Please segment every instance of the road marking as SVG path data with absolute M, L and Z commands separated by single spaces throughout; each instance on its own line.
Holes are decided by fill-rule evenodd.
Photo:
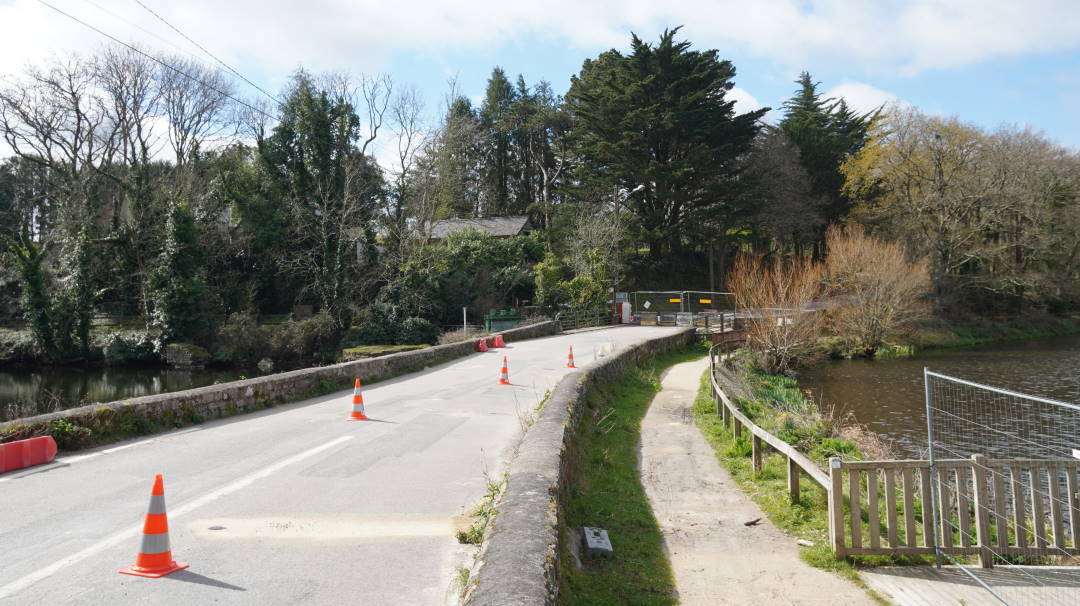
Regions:
M 237 491 L 288 466 L 304 460 L 354 438 L 350 436 L 343 436 L 319 446 L 284 459 L 246 477 L 226 485 L 208 494 L 188 502 L 173 510 L 169 515 L 174 518 L 180 516 L 219 498 Z M 41 580 L 45 579 L 66 567 L 77 563 L 136 535 L 142 529 L 142 525 L 131 527 L 91 545 L 84 549 L 14 581 L 0 588 L 0 600 L 7 598 Z
M 105 449 L 91 453 L 58 458 L 57 462 L 63 463 L 68 465 L 126 449 L 151 443 L 163 439 L 186 434 L 202 430 L 202 428 L 191 428 L 132 443 Z
M 193 520 L 187 524 L 190 532 L 199 538 L 217 540 L 265 539 L 310 541 L 361 540 L 372 540 L 392 538 L 433 537 L 452 537 L 455 527 L 450 517 L 377 517 L 273 516 L 249 518 L 218 518 Z

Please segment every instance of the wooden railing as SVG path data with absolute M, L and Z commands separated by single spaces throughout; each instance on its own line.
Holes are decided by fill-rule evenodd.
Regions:
M 736 440 L 746 431 L 751 436 L 753 470 L 762 470 L 763 449 L 766 445 L 787 458 L 788 488 L 793 503 L 799 500 L 800 470 L 823 487 L 828 495 L 830 540 L 837 558 L 853 555 L 935 554 L 935 543 L 946 554 L 977 554 L 984 568 L 992 565 L 994 555 L 1080 555 L 1080 459 L 1026 459 L 996 460 L 974 455 L 969 459 L 936 460 L 935 488 L 940 496 L 938 517 L 944 529 L 935 528 L 934 515 L 924 515 L 923 505 L 931 502 L 931 468 L 928 460 L 850 461 L 830 458 L 828 474 L 796 448 L 752 422 L 736 407 L 717 382 L 716 369 L 722 348 L 715 345 L 710 351 L 710 378 L 716 412 Z
M 760 472 L 762 468 L 763 446 L 767 444 L 779 453 L 787 457 L 787 468 L 788 488 L 792 502 L 799 502 L 800 470 L 828 491 L 831 487 L 830 478 L 818 465 L 793 446 L 757 425 L 742 413 L 718 385 L 715 370 L 720 352 L 720 346 L 714 346 L 710 351 L 710 378 L 717 415 L 721 416 L 724 427 L 730 427 L 734 438 L 739 440 L 744 430 L 750 434 L 752 463 L 755 472 Z
M 994 555 L 1080 555 L 1080 497 L 1077 493 L 1080 461 L 1071 459 L 1026 459 L 994 460 L 976 454 L 969 459 L 937 460 L 936 486 L 940 503 L 938 518 L 943 528 L 935 531 L 932 516 L 923 514 L 922 503 L 929 503 L 931 472 L 928 460 L 884 461 L 830 461 L 830 517 L 836 529 L 831 539 L 837 555 L 901 554 L 933 554 L 935 536 L 943 554 L 979 554 L 982 566 L 990 566 Z

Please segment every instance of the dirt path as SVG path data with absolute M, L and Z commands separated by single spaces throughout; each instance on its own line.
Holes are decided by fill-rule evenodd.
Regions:
M 639 466 L 647 494 L 664 535 L 665 547 L 671 561 L 681 602 L 686 605 L 751 604 L 788 605 L 876 605 L 863 591 L 845 579 L 805 564 L 799 557 L 796 541 L 774 527 L 755 503 L 737 486 L 727 471 L 721 467 L 709 445 L 693 423 L 690 409 L 708 361 L 704 359 L 674 366 L 662 378 L 662 388 L 653 401 L 643 421 Z M 743 523 L 762 517 L 759 525 L 748 527 Z

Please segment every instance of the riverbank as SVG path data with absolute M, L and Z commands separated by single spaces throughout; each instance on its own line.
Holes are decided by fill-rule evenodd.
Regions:
M 1080 318 L 1043 315 L 1033 315 L 1007 319 L 976 319 L 949 324 L 930 325 L 918 330 L 912 335 L 911 344 L 920 349 L 936 349 L 962 347 L 991 343 L 1004 343 L 1068 335 L 1080 334 Z

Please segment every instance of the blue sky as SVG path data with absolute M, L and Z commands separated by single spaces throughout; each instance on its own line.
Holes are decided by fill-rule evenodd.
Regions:
M 546 78 L 561 94 L 584 60 L 610 48 L 627 49 L 630 31 L 654 41 L 665 27 L 684 25 L 681 35 L 699 49 L 716 48 L 737 67 L 735 94 L 744 110 L 766 105 L 777 108 L 792 93 L 798 72 L 808 69 L 826 92 L 843 96 L 856 107 L 869 108 L 892 99 L 912 104 L 927 112 L 952 115 L 990 129 L 1002 124 L 1029 125 L 1073 149 L 1080 149 L 1080 1 L 923 0 L 862 2 L 846 0 L 670 1 L 622 0 L 473 1 L 461 4 L 436 1 L 310 0 L 301 3 L 282 0 L 185 1 L 142 0 L 178 28 L 268 90 L 279 90 L 295 67 L 363 73 L 391 72 L 398 87 L 415 86 L 427 103 L 429 121 L 436 121 L 449 78 L 456 76 L 461 93 L 479 100 L 493 65 L 502 66 L 512 78 L 521 73 L 530 84 Z M 0 0 L 0 21 L 10 33 L 0 40 L 0 74 L 12 74 L 55 53 L 92 52 L 103 39 L 33 0 Z M 131 0 L 48 0 L 55 5 L 124 40 L 158 51 L 201 53 Z M 238 84 L 238 90 L 254 97 L 258 92 Z

